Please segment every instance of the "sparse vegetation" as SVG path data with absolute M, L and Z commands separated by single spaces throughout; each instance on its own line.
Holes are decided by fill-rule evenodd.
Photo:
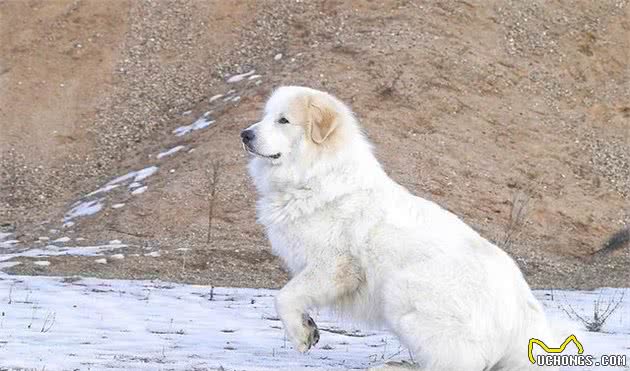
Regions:
M 183 274 L 187 273 L 186 272 L 186 266 L 187 250 L 184 250 L 182 256 L 182 267 L 181 269 Z
M 621 293 L 618 297 L 616 292 L 608 299 L 604 298 L 601 292 L 597 299 L 593 302 L 593 311 L 592 315 L 581 314 L 570 304 L 560 306 L 561 309 L 572 319 L 580 321 L 589 332 L 601 332 L 607 320 L 620 306 L 623 301 L 625 293 L 623 290 L 620 290 Z
M 402 69 L 398 68 L 395 72 L 395 76 L 387 83 L 380 85 L 378 89 L 378 94 L 382 97 L 388 98 L 392 98 L 396 93 L 396 87 L 399 82 L 402 75 Z
M 41 329 L 40 332 L 45 333 L 50 331 L 54 324 L 56 319 L 56 313 L 54 312 L 49 312 L 46 318 L 45 319 Z
M 33 306 L 33 310 L 31 318 L 31 320 L 28 325 L 27 328 L 29 329 L 31 328 L 33 323 L 35 319 L 35 316 L 37 308 L 34 304 Z
M 505 227 L 503 235 L 498 244 L 501 247 L 508 250 L 518 238 L 522 232 L 527 220 L 528 212 L 528 206 L 530 199 L 527 193 L 523 191 L 518 191 L 514 193 L 511 204 L 511 208 L 508 221 Z
M 208 171 L 208 207 L 207 242 L 210 243 L 212 239 L 212 228 L 215 209 L 216 197 L 222 164 L 219 160 L 213 160 Z
M 8 303 L 6 304 L 12 304 L 12 296 L 14 284 L 15 283 L 11 284 L 10 289 L 9 287 Z

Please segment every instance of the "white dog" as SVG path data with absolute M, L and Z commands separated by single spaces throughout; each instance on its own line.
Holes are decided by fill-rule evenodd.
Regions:
M 290 86 L 277 89 L 266 104 L 264 118 L 241 133 L 244 146 L 252 155 L 249 170 L 259 194 L 258 209 L 259 222 L 264 226 L 274 252 L 284 260 L 293 278 L 276 296 L 276 308 L 289 338 L 299 352 L 305 352 L 320 339 L 317 328 L 307 311 L 322 307 L 329 307 L 368 323 L 382 325 L 394 332 L 419 360 L 422 369 L 440 371 L 522 370 L 540 368 L 529 363 L 527 353 L 528 340 L 534 337 L 554 345 L 544 313 L 514 261 L 503 251 L 485 239 L 456 216 L 432 202 L 415 196 L 389 178 L 380 166 L 350 109 L 332 95 L 308 88 Z

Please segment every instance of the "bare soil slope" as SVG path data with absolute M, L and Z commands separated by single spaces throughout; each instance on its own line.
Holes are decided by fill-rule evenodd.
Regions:
M 314 2 L 102 2 L 96 1 L 0 2 L 2 48 L 0 60 L 2 173 L 0 221 L 20 239 L 17 250 L 43 244 L 38 237 L 71 237 L 66 245 L 92 245 L 118 238 L 130 246 L 120 249 L 125 259 L 107 258 L 108 264 L 97 264 L 94 257 L 67 256 L 50 258 L 51 266 L 34 266 L 31 259 L 17 256 L 14 272 L 40 274 L 84 274 L 108 277 L 157 278 L 226 285 L 275 287 L 287 279 L 255 222 L 255 196 L 247 178 L 238 132 L 256 119 L 269 92 L 280 84 L 301 84 L 330 91 L 353 106 L 390 175 L 417 194 L 430 199 L 456 213 L 515 257 L 533 286 L 580 287 L 630 285 L 630 248 L 608 257 L 591 257 L 610 234 L 630 224 L 630 5 L 625 1 L 572 1 L 552 3 L 529 1 L 377 2 L 318 1 Z M 142 183 L 148 187 L 145 193 L 132 195 L 125 185 L 96 196 L 84 197 L 117 176 L 154 165 L 160 169 Z M 63 216 L 76 200 L 100 200 L 105 207 L 97 214 L 72 220 L 76 224 L 61 228 Z M 208 235 L 208 196 L 214 163 L 220 162 L 210 239 Z M 208 111 L 211 126 L 177 137 L 172 130 L 192 123 Z M 156 154 L 179 145 L 185 148 L 172 155 L 157 159 Z M 256 71 L 238 82 L 229 82 L 230 75 Z

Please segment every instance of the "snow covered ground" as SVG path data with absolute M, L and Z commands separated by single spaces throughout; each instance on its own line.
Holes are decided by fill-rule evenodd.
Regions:
M 12 276 L 0 273 L 0 369 L 75 370 L 206 370 L 210 369 L 239 370 L 361 369 L 390 360 L 410 359 L 409 353 L 387 332 L 357 330 L 336 321 L 328 312 L 313 316 L 321 329 L 321 340 L 317 347 L 304 356 L 295 352 L 287 341 L 273 308 L 274 290 L 221 288 L 150 281 L 105 280 L 90 278 L 71 278 Z M 603 333 L 586 333 L 578 336 L 587 354 L 626 354 L 630 359 L 630 305 L 624 301 L 621 307 L 610 317 Z M 553 318 L 566 318 L 558 306 L 571 304 L 578 313 L 591 314 L 594 300 L 600 295 L 605 300 L 624 291 L 630 298 L 630 290 L 604 289 L 592 292 L 582 291 L 552 291 L 536 291 Z M 628 370 L 610 367 L 605 370 Z

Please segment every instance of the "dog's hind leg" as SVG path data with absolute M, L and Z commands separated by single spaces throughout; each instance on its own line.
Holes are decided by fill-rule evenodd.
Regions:
M 412 351 L 420 370 L 435 371 L 482 371 L 490 368 L 493 363 L 489 358 L 495 356 L 487 349 L 493 349 L 486 342 L 494 340 L 488 338 L 482 312 L 470 296 L 479 295 L 479 292 L 458 292 L 462 283 L 443 274 L 441 280 L 434 280 L 443 265 L 437 264 L 418 267 L 412 267 L 392 275 L 383 289 L 383 316 L 389 328 L 399 337 L 400 341 Z
M 437 321 L 428 326 L 422 326 L 427 323 L 427 315 L 414 310 L 398 318 L 394 329 L 401 341 L 409 347 L 416 357 L 419 364 L 418 370 L 429 371 L 482 371 L 487 369 L 488 363 L 484 356 L 482 344 L 469 337 L 464 328 L 453 337 L 453 328 L 447 329 L 448 321 Z

